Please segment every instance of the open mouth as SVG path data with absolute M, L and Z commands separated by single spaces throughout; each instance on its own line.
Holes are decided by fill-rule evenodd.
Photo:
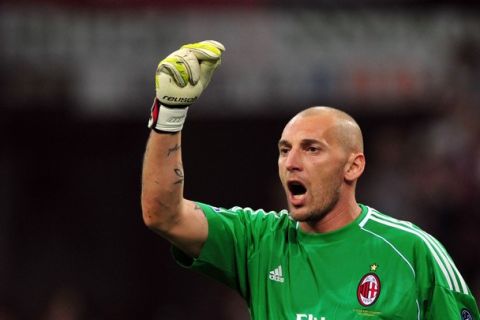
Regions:
M 301 195 L 305 194 L 307 190 L 305 186 L 300 182 L 296 181 L 291 181 L 289 182 L 288 183 L 288 188 L 292 195 L 294 196 Z

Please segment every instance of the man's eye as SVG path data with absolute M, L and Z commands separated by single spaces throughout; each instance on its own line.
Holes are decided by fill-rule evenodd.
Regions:
M 312 152 L 312 153 L 314 152 L 318 152 L 319 150 L 319 148 L 312 146 L 308 147 L 307 150 L 308 152 Z
M 288 148 L 280 148 L 279 151 L 280 154 L 287 154 L 289 150 Z

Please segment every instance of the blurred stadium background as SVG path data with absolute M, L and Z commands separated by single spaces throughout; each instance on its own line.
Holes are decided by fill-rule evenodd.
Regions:
M 186 193 L 187 197 L 227 208 L 234 205 L 278 209 L 285 207 L 277 178 L 276 143 L 285 122 L 300 109 L 313 105 L 341 106 L 359 120 L 366 138 L 367 171 L 360 183 L 358 200 L 399 218 L 412 220 L 441 240 L 448 249 L 478 299 L 480 295 L 480 6 L 477 1 L 337 0 L 196 0 L 169 1 L 137 0 L 54 0 L 50 1 L 4 0 L 0 5 L 0 320 L 167 319 L 248 319 L 244 303 L 231 290 L 175 265 L 170 255 L 169 245 L 143 227 L 139 202 L 141 161 L 148 132 L 145 126 L 153 94 L 153 73 L 159 60 L 182 44 L 207 39 L 220 40 L 227 48 L 223 64 L 206 93 L 191 110 L 184 132 L 184 163 L 187 174 Z

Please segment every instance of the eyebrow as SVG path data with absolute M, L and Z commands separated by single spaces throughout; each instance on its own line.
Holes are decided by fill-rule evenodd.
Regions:
M 314 139 L 302 139 L 301 143 L 299 143 L 303 146 L 315 144 L 319 144 L 323 146 L 324 147 L 328 147 L 328 144 L 323 141 L 318 140 Z M 291 146 L 291 143 L 286 140 L 282 139 L 280 141 L 279 139 L 278 145 L 279 147 L 284 146 Z
M 283 139 L 281 139 L 280 141 L 279 139 L 278 146 L 278 147 L 285 146 L 290 146 L 291 144 L 287 141 Z
M 314 139 L 302 139 L 301 144 L 304 145 L 318 144 L 325 145 L 325 143 L 321 141 Z

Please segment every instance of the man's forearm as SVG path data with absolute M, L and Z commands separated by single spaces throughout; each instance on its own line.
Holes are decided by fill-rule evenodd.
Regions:
M 142 193 L 141 197 L 143 217 L 145 224 L 192 257 L 197 257 L 208 236 L 208 227 L 207 220 L 201 209 L 193 202 L 183 198 L 183 190 L 184 174 L 181 153 L 181 133 L 187 114 L 188 109 L 198 98 L 209 83 L 213 73 L 220 64 L 222 54 L 225 49 L 221 43 L 213 40 L 207 40 L 196 43 L 186 44 L 169 55 L 159 63 L 155 73 L 155 97 L 151 110 L 148 126 L 152 131 L 149 138 L 144 158 L 142 181 Z
M 181 132 L 173 134 L 160 134 L 152 131 L 148 140 L 144 160 L 142 178 L 142 201 L 143 219 L 147 226 L 159 232 L 166 232 L 171 226 L 175 224 L 176 216 L 180 209 L 183 198 L 183 188 L 184 174 L 181 157 Z

